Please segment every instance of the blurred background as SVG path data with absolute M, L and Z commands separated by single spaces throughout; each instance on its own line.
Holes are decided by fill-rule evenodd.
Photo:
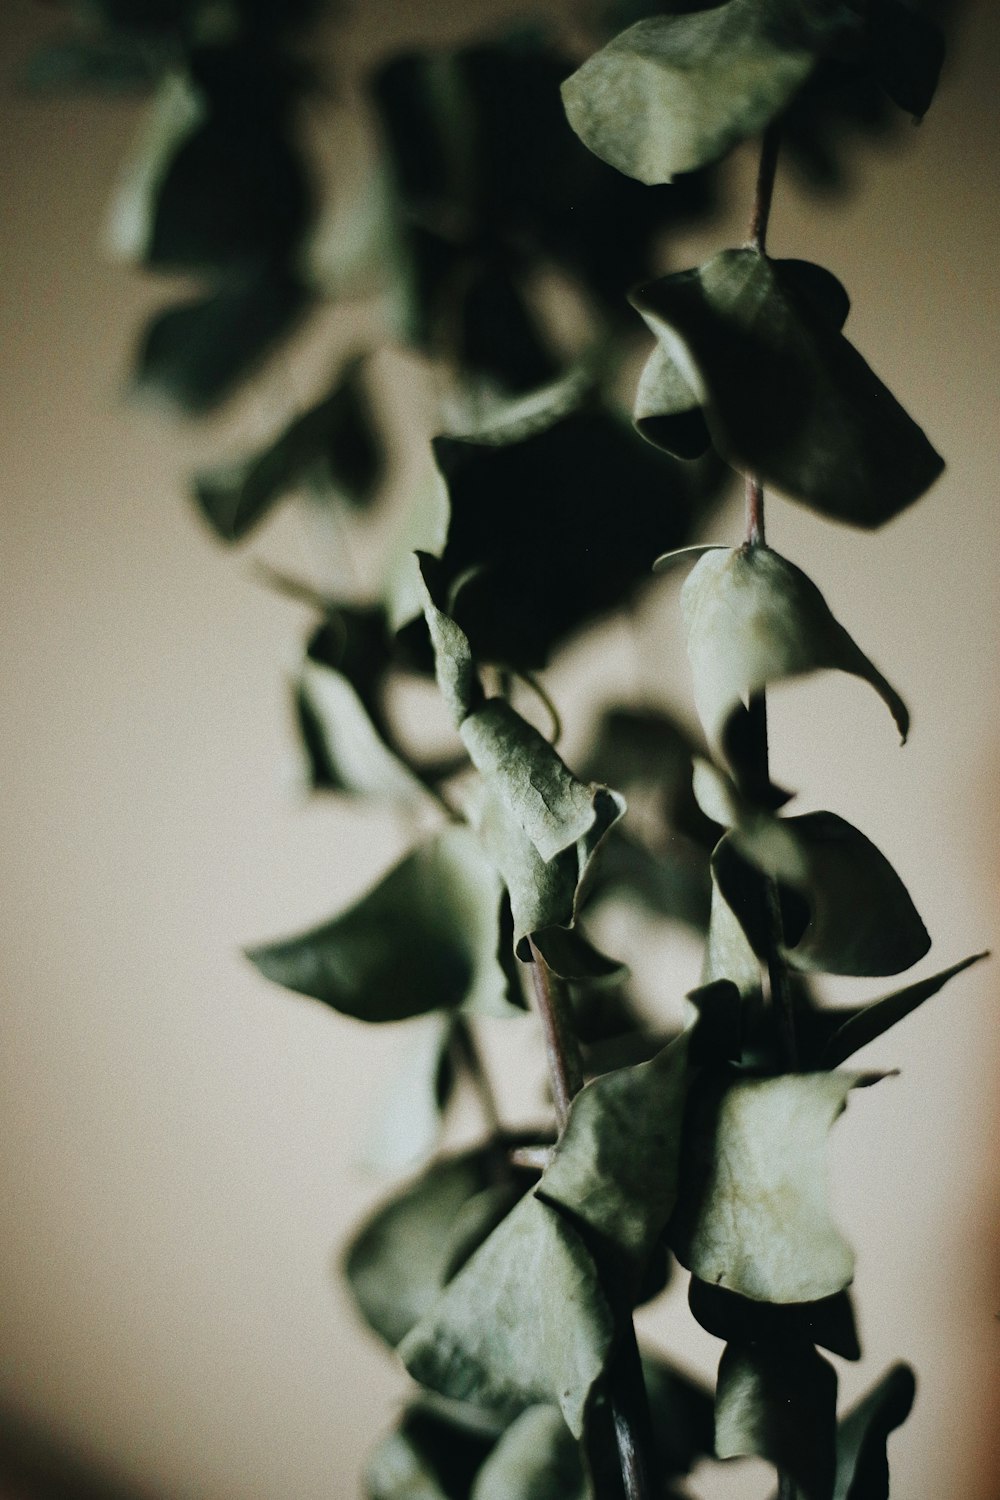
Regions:
M 368 1029 L 270 986 L 238 956 L 241 947 L 324 919 L 374 880 L 407 844 L 410 831 L 390 814 L 339 799 L 307 800 L 298 788 L 287 688 L 305 625 L 301 605 L 261 588 L 245 552 L 225 551 L 197 516 L 184 488 L 191 467 L 293 412 L 333 352 L 349 348 L 366 312 L 331 307 L 282 356 L 280 394 L 262 380 L 208 422 L 179 422 L 125 397 L 125 376 L 141 322 L 162 299 L 162 287 L 105 254 L 107 209 L 144 108 L 136 98 L 32 98 L 16 85 L 22 63 L 53 30 L 52 6 L 8 0 L 0 14 L 2 337 L 4 790 L 0 844 L 5 910 L 0 1119 L 0 1496 L 114 1494 L 198 1500 L 317 1500 L 358 1495 L 363 1456 L 397 1409 L 409 1382 L 351 1314 L 334 1262 L 353 1224 L 390 1186 L 361 1166 L 360 1136 L 399 1051 L 394 1028 Z M 998 942 L 1000 533 L 996 488 L 1000 370 L 996 289 L 999 11 L 981 0 L 961 10 L 939 93 L 924 125 L 851 147 L 849 192 L 832 199 L 780 177 L 769 248 L 829 265 L 853 295 L 850 336 L 947 458 L 947 473 L 926 498 L 873 537 L 835 526 L 774 499 L 768 541 L 809 571 L 838 615 L 909 701 L 914 733 L 901 752 L 876 700 L 855 682 L 823 679 L 774 696 L 774 776 L 801 791 L 801 808 L 831 807 L 862 827 L 900 870 L 935 940 L 915 978 Z M 858 1250 L 857 1297 L 865 1362 L 839 1371 L 848 1400 L 899 1357 L 918 1370 L 918 1405 L 890 1445 L 894 1494 L 916 1500 L 997 1496 L 996 1426 L 1000 1410 L 1000 1243 L 997 1222 L 1000 1049 L 995 962 L 975 968 L 860 1058 L 900 1075 L 857 1097 L 832 1136 L 837 1216 Z M 434 38 L 458 41 L 523 6 L 364 0 L 321 38 L 339 72 L 338 94 L 313 99 L 308 124 L 317 162 L 335 174 L 355 171 L 360 117 L 352 81 L 375 57 Z M 691 714 L 678 630 L 677 579 L 649 590 L 630 624 L 585 632 L 545 679 L 560 706 L 607 681 L 669 696 Z M 642 1321 L 651 1342 L 709 1375 L 719 1346 L 690 1322 L 680 1283 Z M 738 151 L 724 179 L 729 215 L 671 245 L 679 266 L 743 235 L 753 153 Z M 329 540 L 297 512 L 271 522 L 257 554 L 306 575 Z M 530 1017 L 493 1038 L 516 1081 L 508 1107 L 535 1109 L 543 1095 Z M 681 936 L 642 957 L 643 979 L 677 996 L 697 980 L 697 949 Z M 696 1472 L 690 1489 L 706 1498 L 769 1493 L 763 1464 Z M 401 431 L 424 397 L 406 361 L 389 362 Z M 736 502 L 711 523 L 714 541 L 740 536 Z

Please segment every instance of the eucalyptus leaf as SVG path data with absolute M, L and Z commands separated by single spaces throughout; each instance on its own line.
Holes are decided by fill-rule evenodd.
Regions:
M 971 956 L 930 977 L 862 1007 L 814 1012 L 813 1023 L 820 1049 L 818 1063 L 825 1068 L 835 1068 L 861 1048 L 883 1034 L 937 993 L 955 976 L 990 955 L 984 952 Z
M 765 1458 L 795 1483 L 803 1500 L 832 1500 L 836 1462 L 836 1409 L 837 1377 L 832 1367 L 808 1342 L 779 1344 L 729 1344 L 723 1354 L 719 1369 L 716 1402 L 716 1453 L 719 1458 L 754 1456 Z
M 747 936 L 744 924 L 737 916 L 713 875 L 709 923 L 701 977 L 703 984 L 726 980 L 733 982 L 746 1005 L 757 1006 L 761 999 L 761 963 Z
M 382 474 L 383 458 L 367 398 L 360 380 L 361 360 L 352 360 L 328 396 L 294 420 L 272 443 L 249 458 L 203 471 L 194 481 L 195 497 L 207 520 L 224 541 L 240 541 L 266 516 L 277 502 L 309 478 L 317 479 L 350 505 L 363 506 L 371 499 Z
M 646 1356 L 642 1361 L 653 1432 L 653 1440 L 660 1473 L 666 1480 L 688 1474 L 700 1460 L 714 1456 L 713 1411 L 713 1393 L 700 1382 L 662 1358 Z
M 328 1004 L 342 1013 L 373 1022 L 397 1021 L 438 1009 L 464 1008 L 467 1012 L 497 1015 L 514 1014 L 508 977 L 498 957 L 502 943 L 500 882 L 471 831 L 453 826 L 413 851 L 353 906 L 329 922 L 284 941 L 249 950 L 247 956 L 268 979 Z
M 814 1073 L 750 1079 L 735 1078 L 699 1092 L 687 1124 L 679 1200 L 670 1227 L 670 1241 L 679 1259 L 700 1279 L 758 1301 L 782 1303 L 815 1302 L 843 1290 L 853 1278 L 854 1255 L 832 1221 L 828 1204 L 826 1142 L 829 1129 L 844 1108 L 851 1089 L 868 1080 L 864 1074 Z
M 590 150 L 617 169 L 648 184 L 662 183 L 715 161 L 738 142 L 758 133 L 783 109 L 811 72 L 816 58 L 808 47 L 775 32 L 772 7 L 749 0 L 730 0 L 727 4 L 689 15 L 651 17 L 634 24 L 593 56 L 563 85 L 563 99 L 570 124 Z
M 455 1251 L 452 1231 L 462 1210 L 492 1188 L 496 1166 L 495 1151 L 487 1149 L 437 1161 L 375 1213 L 354 1237 L 344 1257 L 344 1272 L 356 1304 L 369 1325 L 390 1345 L 396 1346 L 433 1305 L 448 1278 Z M 483 1240 L 494 1224 L 480 1220 Z M 463 1243 L 472 1251 L 467 1227 Z
M 712 444 L 723 459 L 825 515 L 865 527 L 880 526 L 920 496 L 940 474 L 944 464 L 928 440 L 836 326 L 843 301 L 816 294 L 824 274 L 818 269 L 807 279 L 801 262 L 774 262 L 753 248 L 723 251 L 697 270 L 671 275 L 639 289 L 631 298 L 690 390 L 696 394 Z M 643 382 L 642 428 L 648 437 L 670 444 L 675 425 L 682 440 L 692 429 L 690 410 L 678 407 L 678 381 L 663 384 L 664 360 L 657 354 L 653 372 Z M 659 382 L 667 399 L 660 413 L 651 398 Z
M 713 1286 L 692 1275 L 688 1296 L 692 1314 L 698 1323 L 714 1336 L 730 1343 L 775 1345 L 804 1340 L 818 1345 L 848 1360 L 860 1360 L 861 1352 L 850 1294 L 846 1290 L 814 1302 L 787 1304 L 754 1301 L 719 1286 Z
M 773 683 L 824 669 L 837 669 L 866 680 L 886 703 L 904 741 L 909 727 L 909 713 L 896 692 L 833 616 L 819 590 L 801 570 L 768 547 L 758 546 L 706 552 L 692 568 L 681 593 L 698 711 L 712 748 L 724 754 L 739 732 L 733 721 L 746 718 L 748 701 Z
M 880 82 L 895 103 L 920 121 L 932 102 L 940 76 L 945 50 L 944 35 L 939 25 L 927 14 L 904 0 L 874 0 L 869 21 L 869 45 L 873 68 Z
M 95 92 L 116 95 L 147 91 L 154 83 L 170 58 L 167 50 L 131 37 L 88 35 L 67 37 L 50 42 L 30 55 L 20 72 L 19 80 L 24 88 L 34 93 L 53 94 Z
M 664 1048 L 649 1062 L 606 1074 L 588 1083 L 572 1101 L 567 1123 L 537 1189 L 538 1196 L 563 1208 L 588 1234 L 588 1242 L 628 1265 L 634 1277 L 640 1272 L 661 1235 L 676 1202 L 682 1117 L 687 1096 L 689 1039 L 685 1035 Z
M 372 1112 L 361 1153 L 363 1164 L 382 1171 L 404 1171 L 426 1160 L 438 1144 L 445 1115 L 454 1092 L 455 1070 L 452 1060 L 453 1016 L 442 1011 L 412 1020 L 401 1038 L 401 1059 L 386 1080 L 378 1082 L 376 1109 Z
M 479 1425 L 457 1419 L 463 1414 L 425 1400 L 414 1403 L 406 1410 L 396 1430 L 382 1438 L 369 1458 L 364 1471 L 364 1493 L 367 1500 L 469 1500 L 472 1483 L 495 1441 L 495 1434 Z
M 747 832 L 725 835 L 712 856 L 713 875 L 725 902 L 735 912 L 755 952 L 766 958 L 772 939 L 764 904 L 755 892 L 752 870 L 791 882 L 779 889 L 784 929 L 783 955 L 798 971 L 877 977 L 902 972 L 923 957 L 931 946 L 929 936 L 902 882 L 882 853 L 860 831 L 834 813 L 818 812 L 776 822 L 783 838 L 775 840 L 773 827 L 759 840 Z
M 889 1475 L 886 1447 L 888 1435 L 905 1421 L 913 1405 L 916 1385 L 912 1371 L 904 1363 L 893 1366 L 871 1392 L 853 1407 L 840 1422 L 837 1437 L 837 1464 L 833 1500 L 886 1500 L 889 1495 Z
M 605 1368 L 615 1336 L 614 1317 L 604 1297 L 595 1267 L 576 1232 L 558 1212 L 530 1194 L 519 1203 L 448 1285 L 432 1309 L 409 1333 L 398 1350 L 409 1372 L 424 1385 L 454 1399 L 475 1401 L 512 1419 L 529 1405 L 557 1403 L 572 1434 L 579 1439 L 594 1386 Z
M 586 1500 L 587 1492 L 577 1444 L 557 1408 L 548 1404 L 528 1407 L 509 1427 L 487 1458 L 476 1478 L 469 1500 Z

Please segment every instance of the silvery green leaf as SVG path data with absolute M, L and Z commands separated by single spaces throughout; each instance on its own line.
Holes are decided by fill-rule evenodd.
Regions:
M 453 826 L 413 851 L 353 906 L 329 922 L 291 938 L 248 951 L 247 955 L 265 976 L 290 989 L 322 1001 L 342 1013 L 373 1022 L 396 1021 L 440 1009 L 464 1008 L 469 1013 L 500 1015 L 513 1014 L 508 978 L 498 956 L 503 945 L 500 918 L 502 886 L 471 830 Z
M 206 100 L 189 75 L 179 70 L 171 70 L 164 75 L 150 109 L 146 115 L 134 154 L 126 167 L 111 206 L 107 235 L 108 244 L 113 254 L 131 263 L 140 263 L 145 259 L 153 238 L 157 193 L 173 156 L 181 146 L 197 132 L 207 118 Z
M 526 1409 L 505 1432 L 480 1469 L 471 1492 L 470 1500 L 586 1500 L 587 1491 L 577 1444 L 557 1408 L 550 1405 L 535 1405 Z
M 636 394 L 633 417 L 636 428 L 649 441 L 680 458 L 693 459 L 705 453 L 712 444 L 701 408 L 701 398 L 663 344 L 657 343 L 651 352 L 642 370 Z
M 757 1456 L 767 1460 L 796 1483 L 801 1500 L 832 1500 L 836 1458 L 836 1413 L 837 1377 L 832 1367 L 807 1340 L 782 1344 L 729 1344 L 720 1361 L 716 1400 L 716 1453 L 719 1458 Z
M 681 1130 L 688 1081 L 688 1035 L 683 1035 L 656 1054 L 649 1062 L 607 1073 L 587 1084 L 572 1101 L 568 1121 L 538 1186 L 538 1196 L 563 1208 L 594 1237 L 590 1242 L 606 1248 L 638 1275 L 662 1233 L 676 1201 Z
M 776 33 L 768 7 L 751 0 L 729 0 L 728 4 L 689 15 L 653 17 L 637 22 L 595 54 L 563 84 L 563 99 L 570 124 L 590 150 L 617 169 L 648 184 L 662 183 L 715 161 L 739 141 L 756 134 L 783 109 L 811 72 L 816 58 L 808 48 Z
M 594 1385 L 605 1368 L 614 1340 L 614 1317 L 604 1297 L 593 1262 L 575 1231 L 560 1214 L 531 1194 L 523 1199 L 470 1259 L 400 1346 L 399 1354 L 413 1377 L 433 1390 L 457 1400 L 476 1402 L 512 1419 L 530 1404 L 558 1404 L 570 1431 L 579 1438 Z
M 417 554 L 422 583 L 423 609 L 434 652 L 436 676 L 439 688 L 457 728 L 461 728 L 465 718 L 486 701 L 467 636 L 442 605 L 439 561 L 427 555 Z
M 700 1279 L 756 1300 L 781 1303 L 810 1302 L 832 1296 L 851 1283 L 855 1256 L 832 1221 L 828 1200 L 826 1137 L 831 1126 L 844 1109 L 851 1089 L 870 1080 L 864 1074 L 816 1073 L 734 1080 L 702 1093 L 689 1120 L 679 1199 L 669 1233 L 677 1257 Z
M 682 597 L 698 711 L 713 749 L 724 754 L 734 731 L 733 720 L 747 715 L 747 701 L 772 683 L 824 669 L 838 669 L 866 680 L 886 703 L 905 741 L 910 716 L 896 692 L 833 616 L 820 592 L 802 571 L 768 547 L 758 546 L 727 550 L 715 549 L 700 558 L 684 583 Z
M 761 964 L 740 922 L 713 876 L 708 933 L 701 978 L 703 985 L 722 980 L 729 980 L 735 985 L 744 1001 L 752 1005 L 759 1002 L 761 995 Z
M 363 1164 L 383 1171 L 402 1172 L 424 1161 L 432 1153 L 440 1137 L 443 1119 L 453 1092 L 455 1073 L 451 1058 L 453 1016 L 444 1012 L 435 1012 L 411 1021 L 400 1036 L 401 1056 L 386 1080 L 379 1080 L 377 1104 L 370 1119 L 360 1154 Z
M 674 425 L 683 435 L 691 425 L 689 408 L 678 408 L 680 381 L 696 394 L 713 447 L 728 463 L 824 514 L 865 527 L 881 525 L 920 496 L 940 474 L 944 464 L 928 440 L 837 327 L 846 300 L 832 289 L 840 284 L 817 267 L 805 276 L 803 263 L 774 261 L 752 248 L 722 251 L 700 268 L 665 277 L 639 289 L 631 299 L 659 341 L 675 373 L 663 387 L 666 399 L 659 426 L 652 396 L 665 367 L 659 358 L 642 390 L 645 435 L 669 442 Z

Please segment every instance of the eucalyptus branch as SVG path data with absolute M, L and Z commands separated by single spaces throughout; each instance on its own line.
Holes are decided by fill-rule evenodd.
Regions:
M 582 1086 L 584 1080 L 582 1058 L 573 1023 L 570 999 L 566 983 L 549 968 L 533 940 L 528 938 L 532 956 L 531 973 L 538 1012 L 542 1023 L 550 1078 L 559 1131 L 565 1127 L 571 1102 Z

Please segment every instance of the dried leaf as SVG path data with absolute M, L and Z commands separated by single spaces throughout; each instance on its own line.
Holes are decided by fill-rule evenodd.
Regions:
M 721 1458 L 756 1456 L 767 1460 L 796 1483 L 802 1500 L 832 1500 L 836 1458 L 836 1409 L 837 1377 L 832 1367 L 808 1342 L 780 1344 L 729 1344 L 723 1354 L 719 1370 L 716 1403 L 716 1454 Z

